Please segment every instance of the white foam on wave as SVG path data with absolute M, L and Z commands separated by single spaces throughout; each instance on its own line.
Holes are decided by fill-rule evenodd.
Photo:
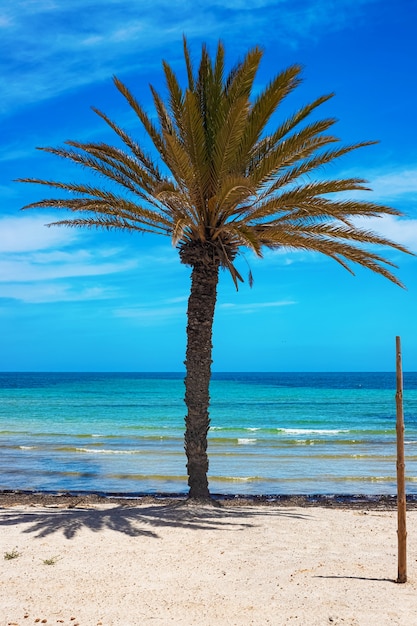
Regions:
M 29 450 L 36 449 L 36 446 L 24 446 L 22 445 L 18 447 L 22 450 Z
M 240 445 L 251 445 L 256 444 L 257 440 L 258 439 L 248 438 L 238 438 L 237 443 Z
M 283 428 L 279 428 L 277 432 L 282 432 L 287 434 L 298 435 L 321 434 L 325 435 L 345 433 L 349 432 L 349 429 L 299 429 Z
M 121 450 L 101 449 L 79 448 L 77 446 L 76 451 L 79 452 L 95 454 L 125 454 L 129 455 L 138 453 L 135 451 Z

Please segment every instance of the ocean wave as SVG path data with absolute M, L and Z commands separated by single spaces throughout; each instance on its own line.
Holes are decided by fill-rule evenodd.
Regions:
M 187 480 L 187 478 L 185 475 L 165 474 L 139 474 L 116 473 L 112 474 L 108 474 L 107 476 L 114 479 L 121 480 L 146 481 L 162 481 L 166 483 L 170 483 L 176 481 L 183 482 Z
M 11 436 L 20 435 L 26 435 L 33 434 L 28 431 L 8 430 L 1 430 L 0 432 L 0 436 L 6 436 L 13 435 Z
M 312 429 L 290 428 L 278 428 L 276 431 L 288 434 L 297 435 L 320 434 L 326 435 L 346 433 L 349 432 L 349 429 Z
M 238 437 L 237 442 L 239 445 L 251 445 L 256 444 L 257 440 L 258 439 L 248 438 L 239 438 Z
M 78 452 L 96 454 L 119 454 L 119 455 L 123 454 L 128 455 L 137 454 L 140 452 L 136 450 L 118 450 L 104 449 L 82 448 L 76 447 L 74 451 Z
M 260 481 L 265 482 L 269 482 L 272 480 L 264 477 L 254 476 L 212 476 L 209 481 L 222 483 L 225 482 L 240 482 L 244 483 L 249 482 L 258 482 Z

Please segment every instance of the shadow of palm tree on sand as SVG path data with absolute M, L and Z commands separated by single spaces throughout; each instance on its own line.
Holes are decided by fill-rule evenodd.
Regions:
M 310 517 L 292 512 L 288 509 L 268 508 L 261 510 L 249 507 L 232 507 L 201 505 L 188 505 L 183 502 L 165 505 L 138 506 L 126 504 L 102 508 L 73 507 L 64 509 L 56 507 L 39 511 L 16 511 L 9 509 L 0 513 L 0 526 L 23 525 L 22 533 L 34 533 L 36 537 L 41 538 L 61 531 L 68 540 L 74 538 L 84 527 L 94 532 L 99 532 L 107 529 L 134 537 L 143 536 L 158 538 L 157 529 L 165 527 L 187 528 L 193 530 L 221 530 L 241 531 L 249 527 L 256 526 L 256 518 L 262 515 L 276 515 L 302 519 Z

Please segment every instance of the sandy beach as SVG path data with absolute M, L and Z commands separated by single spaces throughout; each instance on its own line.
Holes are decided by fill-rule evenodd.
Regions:
M 134 626 L 143 624 L 220 625 L 309 625 L 337 624 L 361 626 L 417 625 L 417 511 L 414 504 L 408 515 L 408 583 L 396 584 L 397 560 L 396 510 L 384 507 L 327 507 L 223 502 L 220 506 L 188 506 L 181 502 L 63 499 L 37 501 L 0 502 L 1 548 L 1 580 L 0 625 L 59 624 L 78 626 Z

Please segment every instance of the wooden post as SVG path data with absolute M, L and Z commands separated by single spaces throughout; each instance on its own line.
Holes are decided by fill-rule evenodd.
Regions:
M 398 528 L 397 532 L 398 538 L 398 572 L 397 583 L 405 583 L 407 580 L 406 545 L 407 530 L 406 532 L 406 504 L 405 481 L 404 431 L 403 398 L 403 379 L 402 370 L 401 341 L 399 336 L 396 336 L 396 423 L 397 445 L 397 506 Z

